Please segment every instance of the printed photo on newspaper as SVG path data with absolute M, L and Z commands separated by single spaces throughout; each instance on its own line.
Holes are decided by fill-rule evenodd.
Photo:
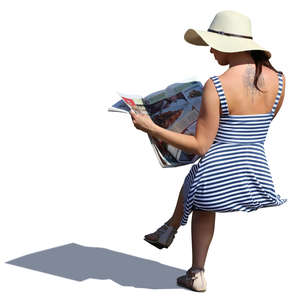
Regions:
M 121 100 L 107 110 L 111 111 L 129 113 L 130 109 L 138 113 L 148 114 L 155 123 L 163 128 L 177 132 L 191 135 L 195 135 L 196 124 L 200 109 L 202 97 L 203 85 L 198 81 L 190 81 L 192 82 L 177 83 L 171 84 L 166 89 L 155 92 L 143 98 L 137 95 L 132 95 L 120 94 Z M 193 163 L 200 158 L 198 155 L 185 153 L 185 152 L 170 145 L 158 139 L 154 138 L 148 134 L 149 139 L 153 147 L 155 153 L 160 164 L 163 168 L 170 167 L 175 167 Z

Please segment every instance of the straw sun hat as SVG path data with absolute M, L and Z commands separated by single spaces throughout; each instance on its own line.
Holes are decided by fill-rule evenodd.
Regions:
M 257 44 L 257 43 L 253 41 L 251 27 L 251 20 L 246 16 L 234 11 L 222 11 L 216 15 L 207 31 L 203 31 L 194 29 L 189 29 L 185 32 L 184 39 L 191 44 L 202 46 L 209 46 L 219 51 L 228 53 L 255 50 L 259 50 L 264 51 L 269 58 L 271 57 L 271 53 Z

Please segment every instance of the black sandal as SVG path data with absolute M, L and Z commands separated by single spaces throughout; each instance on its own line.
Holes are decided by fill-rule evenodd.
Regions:
M 144 240 L 151 244 L 152 245 L 160 249 L 169 247 L 173 241 L 176 233 L 177 233 L 177 231 L 174 227 L 170 226 L 165 223 L 164 225 L 159 228 L 153 233 L 146 235 L 145 234 Z M 155 236 L 152 240 L 151 236 Z

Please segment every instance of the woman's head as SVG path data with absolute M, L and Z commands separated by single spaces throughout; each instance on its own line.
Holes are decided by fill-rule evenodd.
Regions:
M 249 63 L 253 64 L 255 62 L 254 61 L 250 53 L 250 51 L 230 52 L 224 52 L 217 50 L 212 47 L 211 46 L 210 51 L 214 56 L 214 57 L 220 65 L 224 66 L 226 65 L 233 66 L 241 64 L 245 64 Z

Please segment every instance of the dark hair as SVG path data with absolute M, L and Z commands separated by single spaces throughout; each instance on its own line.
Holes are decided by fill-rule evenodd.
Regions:
M 262 71 L 262 67 L 263 65 L 273 70 L 278 73 L 282 74 L 282 72 L 275 69 L 270 62 L 268 57 L 264 51 L 258 50 L 252 50 L 251 49 L 250 54 L 254 61 L 256 66 L 256 68 L 254 80 L 254 85 L 260 92 L 264 92 L 260 90 L 257 84 L 259 77 Z

